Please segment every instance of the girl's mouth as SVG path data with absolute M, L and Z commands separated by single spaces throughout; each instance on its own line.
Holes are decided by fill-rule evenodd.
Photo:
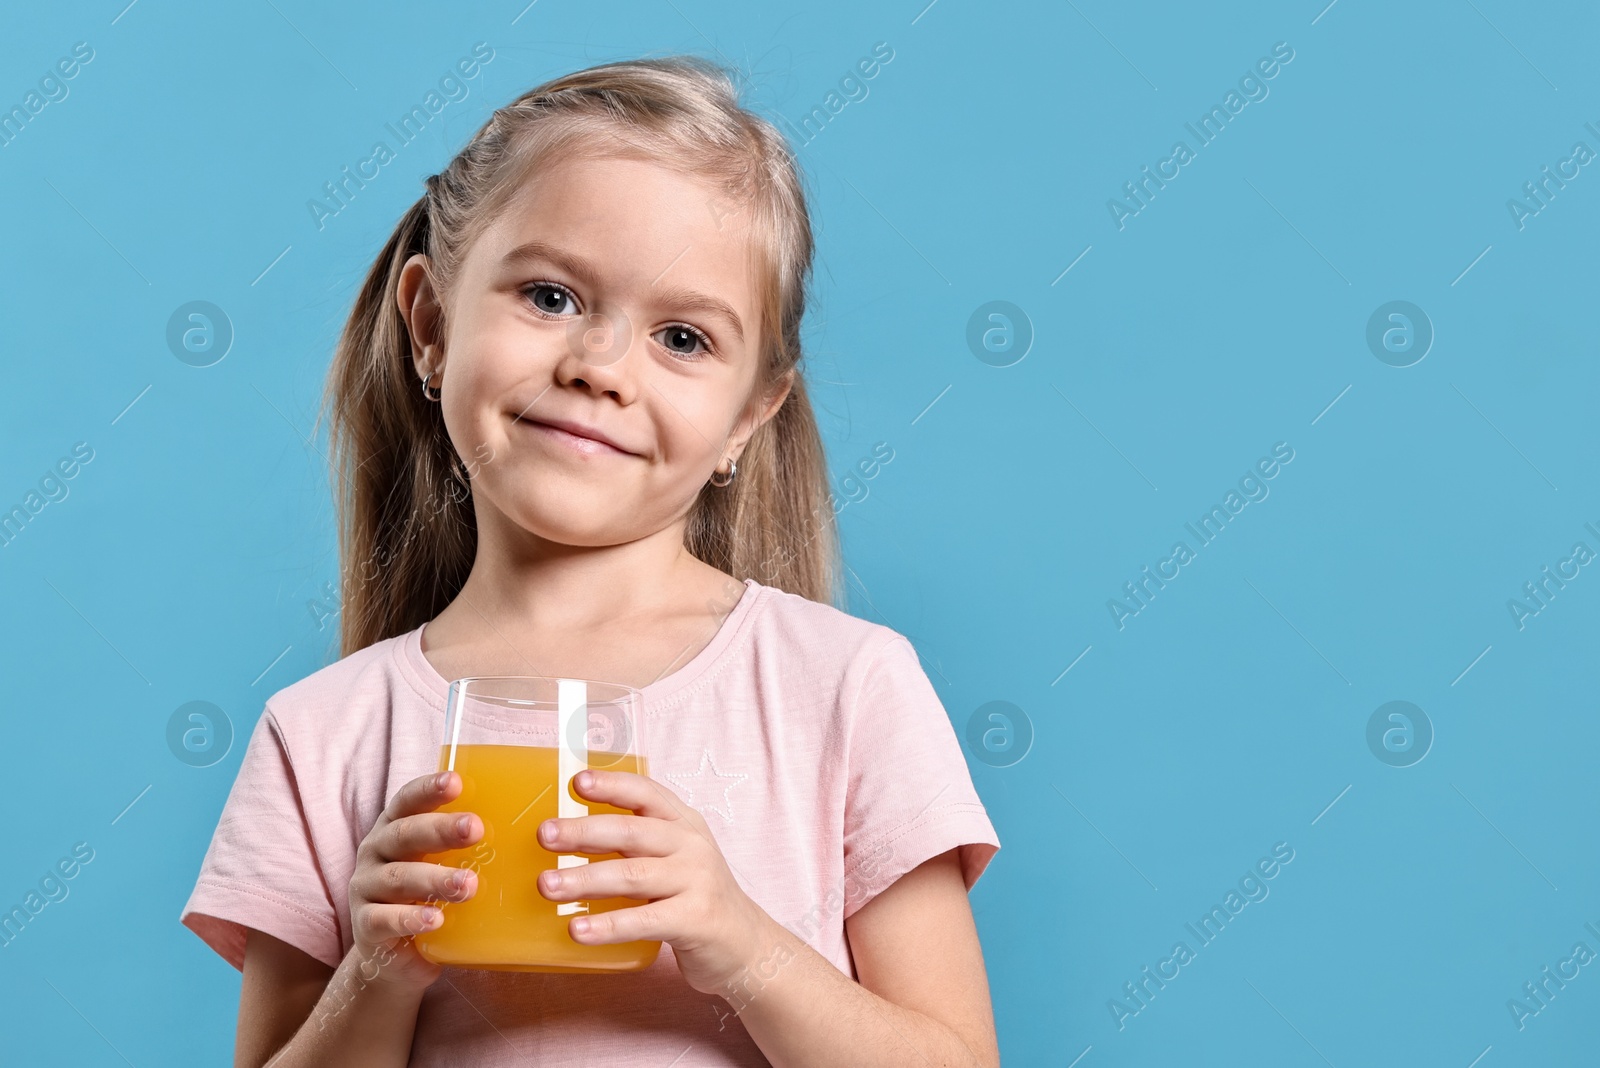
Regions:
M 633 454 L 620 449 L 604 441 L 524 417 L 513 419 L 517 424 L 526 428 L 544 439 L 560 447 L 589 455 L 606 455 L 629 456 Z

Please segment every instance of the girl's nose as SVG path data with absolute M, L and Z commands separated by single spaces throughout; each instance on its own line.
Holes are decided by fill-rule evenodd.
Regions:
M 570 386 L 582 383 L 599 392 L 614 392 L 620 401 L 629 404 L 634 398 L 633 370 L 638 361 L 629 357 L 634 344 L 640 340 L 628 316 L 619 310 L 609 309 L 604 311 L 593 311 L 573 319 L 567 333 L 567 352 L 558 371 L 562 381 Z

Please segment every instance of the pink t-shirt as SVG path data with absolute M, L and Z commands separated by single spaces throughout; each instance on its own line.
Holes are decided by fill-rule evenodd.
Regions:
M 686 665 L 642 689 L 650 774 L 702 814 L 742 888 L 765 911 L 852 978 L 856 978 L 843 921 L 895 880 L 930 857 L 957 847 L 969 890 L 999 848 L 999 839 L 975 790 L 957 736 L 909 641 L 894 630 L 746 578 L 744 592 L 709 644 Z M 246 927 L 265 931 L 335 968 L 353 945 L 347 895 L 358 846 L 399 787 L 437 767 L 449 684 L 423 656 L 421 627 L 362 649 L 273 694 L 255 727 L 181 921 L 236 968 L 242 968 Z M 682 1067 L 768 1064 L 725 998 L 690 988 L 666 943 L 652 966 L 637 972 L 594 976 L 447 968 L 421 1000 L 411 1065 L 668 1065 Z

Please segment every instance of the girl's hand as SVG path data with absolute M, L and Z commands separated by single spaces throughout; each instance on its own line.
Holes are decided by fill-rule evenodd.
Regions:
M 593 861 L 584 865 L 543 871 L 537 883 L 541 895 L 555 902 L 621 897 L 643 899 L 647 904 L 571 918 L 568 934 L 579 944 L 595 945 L 655 939 L 671 944 L 680 971 L 693 989 L 703 993 L 721 993 L 732 979 L 755 960 L 769 916 L 739 887 L 701 815 L 661 784 L 634 772 L 588 770 L 578 773 L 572 782 L 582 798 L 634 811 L 635 815 L 609 814 L 547 819 L 539 826 L 539 842 L 552 853 L 621 854 L 621 858 Z
M 417 777 L 399 789 L 357 849 L 356 865 L 348 888 L 353 940 L 362 960 L 362 977 L 425 990 L 441 975 L 442 967 L 422 957 L 410 936 L 439 927 L 443 920 L 440 909 L 423 903 L 467 900 L 477 891 L 477 875 L 468 869 L 418 861 L 419 856 L 468 846 L 482 835 L 482 822 L 476 815 L 432 811 L 460 794 L 461 780 L 456 772 L 443 772 Z

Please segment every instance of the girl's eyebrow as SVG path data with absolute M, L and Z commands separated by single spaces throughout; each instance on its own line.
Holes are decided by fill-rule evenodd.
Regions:
M 659 297 L 661 301 L 674 307 L 692 311 L 697 311 L 717 316 L 725 320 L 739 342 L 744 342 L 744 334 L 740 318 L 731 306 L 721 299 L 682 288 L 670 288 L 660 292 Z
M 504 256 L 502 263 L 506 267 L 524 266 L 534 261 L 543 260 L 554 264 L 574 276 L 587 285 L 597 284 L 598 274 L 584 259 L 547 243 L 536 240 L 531 240 L 515 247 Z
M 576 277 L 586 285 L 598 285 L 598 272 L 583 258 L 542 241 L 532 240 L 515 247 L 502 258 L 502 265 L 509 267 L 524 266 L 537 261 L 549 262 Z M 741 344 L 744 340 L 742 321 L 732 306 L 719 298 L 687 289 L 674 287 L 659 291 L 657 296 L 660 301 L 683 309 L 715 315 L 725 320 Z

